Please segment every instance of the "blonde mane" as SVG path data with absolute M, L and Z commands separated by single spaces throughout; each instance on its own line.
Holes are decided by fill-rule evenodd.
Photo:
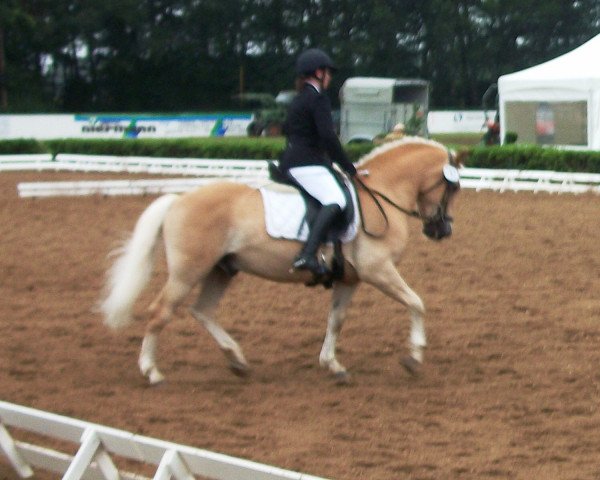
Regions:
M 437 147 L 441 149 L 446 150 L 445 146 L 439 142 L 421 137 L 413 136 L 408 136 L 400 139 L 385 143 L 377 147 L 359 159 L 356 165 L 361 166 L 365 163 L 382 154 L 397 148 L 405 144 L 423 144 Z

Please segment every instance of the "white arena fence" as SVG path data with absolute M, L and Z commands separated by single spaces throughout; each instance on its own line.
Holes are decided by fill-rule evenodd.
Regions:
M 483 190 L 493 190 L 498 192 L 513 191 L 526 191 L 556 193 L 593 193 L 600 194 L 600 174 L 567 172 L 561 172 L 538 170 L 523 170 L 464 168 L 460 170 L 461 182 L 461 187 L 474 189 L 478 191 Z
M 0 156 L 0 172 L 24 170 L 45 171 L 110 172 L 148 173 L 164 175 L 175 174 L 195 178 L 185 178 L 142 180 L 120 180 L 61 182 L 40 182 L 20 183 L 17 188 L 21 197 L 65 196 L 98 194 L 105 195 L 132 195 L 182 192 L 217 180 L 226 179 L 253 185 L 264 183 L 268 178 L 267 160 L 199 159 L 177 158 L 127 157 L 69 154 L 58 154 L 54 159 L 50 154 L 40 155 L 12 155 Z M 592 192 L 600 195 L 600 174 L 545 171 L 464 168 L 460 170 L 462 188 L 502 192 L 511 191 L 526 191 L 556 193 L 581 193 Z
M 34 476 L 33 467 L 61 474 L 64 480 L 116 480 L 120 479 L 139 480 L 149 478 L 137 473 L 120 471 L 112 460 L 111 455 L 156 468 L 153 479 L 158 480 L 191 480 L 198 476 L 209 479 L 232 480 L 326 480 L 317 477 L 190 447 L 142 436 L 108 427 L 9 403 L 0 401 L 0 448 L 20 477 L 27 478 Z M 14 439 L 7 427 L 14 427 L 20 431 L 33 432 L 47 438 L 65 441 L 80 447 L 75 455 Z
M 138 157 L 71 154 L 58 154 L 53 158 L 51 154 L 37 154 L 33 155 L 0 155 L 0 171 L 34 170 L 41 171 L 110 172 L 144 173 L 159 174 L 163 175 L 167 174 L 202 176 L 219 176 L 225 172 L 229 177 L 234 174 L 244 177 L 263 177 L 266 170 L 266 161 L 253 160 L 214 159 Z

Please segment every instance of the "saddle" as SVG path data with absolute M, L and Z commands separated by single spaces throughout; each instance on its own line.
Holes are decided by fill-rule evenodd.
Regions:
M 342 248 L 342 242 L 340 238 L 352 223 L 354 218 L 354 204 L 351 191 L 342 174 L 334 169 L 330 168 L 332 174 L 340 186 L 344 194 L 346 201 L 346 207 L 338 218 L 332 225 L 324 241 L 333 244 L 333 254 L 331 265 L 326 265 L 327 269 L 325 274 L 316 276 L 305 285 L 309 286 L 322 285 L 326 288 L 331 288 L 333 282 L 342 278 L 344 274 L 344 258 Z M 277 163 L 273 161 L 268 163 L 269 178 L 274 182 L 291 186 L 298 190 L 306 206 L 305 221 L 310 230 L 322 205 L 306 192 L 292 177 L 281 171 Z

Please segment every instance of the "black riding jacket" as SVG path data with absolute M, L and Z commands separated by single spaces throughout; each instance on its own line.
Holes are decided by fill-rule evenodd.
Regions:
M 283 131 L 287 139 L 287 146 L 280 160 L 280 168 L 285 171 L 295 167 L 315 165 L 321 165 L 331 167 L 333 161 L 352 177 L 356 174 L 356 169 L 343 149 L 334 128 L 329 98 L 324 94 L 317 91 L 314 87 L 306 82 L 302 89 L 296 96 L 290 105 L 286 119 L 283 126 Z

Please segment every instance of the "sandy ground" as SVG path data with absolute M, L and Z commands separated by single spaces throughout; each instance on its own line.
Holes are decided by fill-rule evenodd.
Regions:
M 422 377 L 412 379 L 398 363 L 405 353 L 409 322 L 404 308 L 366 285 L 358 288 L 339 342 L 339 358 L 353 374 L 351 385 L 339 386 L 318 365 L 330 294 L 325 290 L 277 284 L 239 274 L 218 311 L 223 325 L 238 339 L 254 371 L 246 380 L 231 375 L 217 346 L 183 309 L 163 334 L 158 358 L 168 381 L 159 387 L 149 387 L 137 371 L 137 358 L 144 327 L 143 309 L 164 279 L 164 266 L 159 262 L 156 276 L 137 308 L 136 324 L 116 334 L 106 330 L 94 308 L 101 291 L 108 254 L 149 202 L 149 197 L 18 199 L 17 182 L 82 178 L 80 174 L 0 173 L 0 218 L 2 226 L 0 260 L 0 399 L 138 433 L 338 480 L 441 479 L 600 479 L 600 196 L 463 192 L 456 208 L 455 236 L 439 244 L 426 240 L 411 219 L 412 237 L 399 271 L 426 302 L 429 345 Z M 0 455 L 0 479 L 14 477 Z

